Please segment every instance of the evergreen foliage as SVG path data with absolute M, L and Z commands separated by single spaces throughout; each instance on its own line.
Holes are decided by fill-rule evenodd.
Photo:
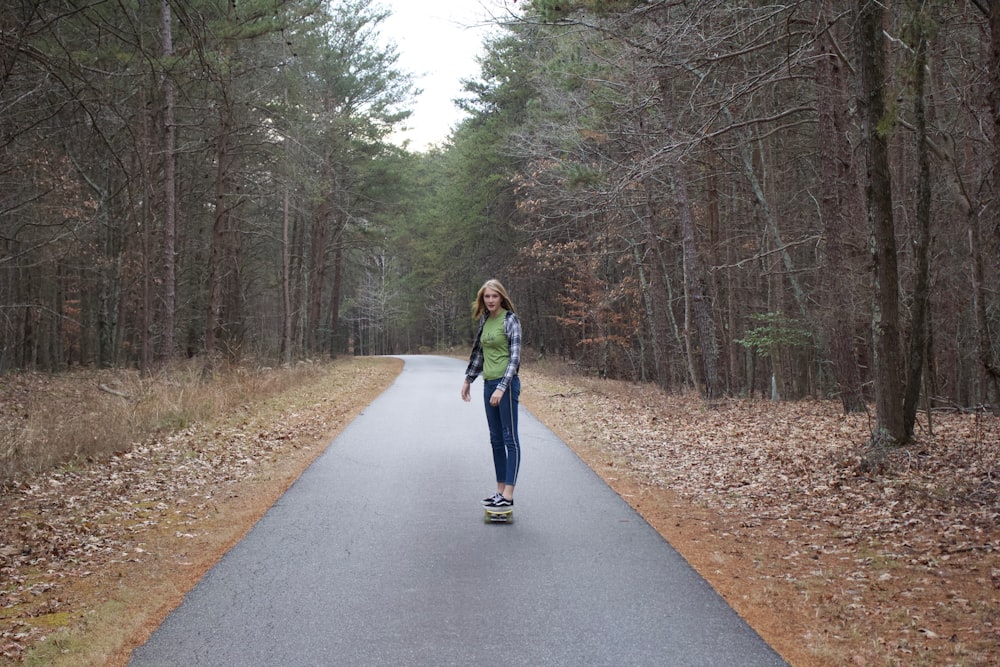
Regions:
M 881 293 L 880 309 L 899 304 L 898 333 L 880 349 L 912 348 L 888 380 L 904 373 L 910 413 L 919 383 L 924 396 L 959 405 L 1000 405 L 1000 292 L 995 214 L 999 113 L 994 110 L 1000 79 L 968 53 L 996 53 L 982 2 L 892 4 L 874 38 L 885 51 L 885 109 L 865 132 L 859 118 L 855 3 L 842 0 L 791 3 L 534 0 L 518 3 L 483 47 L 479 70 L 456 103 L 466 114 L 444 143 L 421 153 L 392 143 L 416 92 L 395 48 L 378 35 L 386 11 L 374 0 L 281 0 L 162 2 L 9 3 L 4 15 L 0 102 L 4 180 L 0 198 L 0 369 L 62 369 L 77 364 L 150 366 L 180 355 L 280 357 L 284 362 L 320 354 L 417 352 L 466 346 L 474 330 L 468 307 L 481 282 L 496 276 L 509 287 L 524 321 L 527 356 L 559 355 L 594 373 L 718 395 L 767 392 L 773 376 L 784 397 L 841 396 L 850 411 L 873 399 L 877 314 L 864 183 L 864 141 L 885 142 L 890 176 L 880 190 L 893 213 L 898 267 L 898 286 Z M 168 222 L 170 193 L 175 195 L 176 240 Z

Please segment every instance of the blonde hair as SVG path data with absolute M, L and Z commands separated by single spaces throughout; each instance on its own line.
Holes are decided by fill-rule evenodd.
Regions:
M 472 315 L 473 319 L 478 320 L 488 312 L 484 300 L 484 294 L 487 289 L 493 290 L 499 294 L 501 298 L 501 305 L 505 310 L 516 313 L 511 300 L 504 286 L 497 279 L 491 279 L 486 281 L 478 291 L 476 299 L 472 304 Z

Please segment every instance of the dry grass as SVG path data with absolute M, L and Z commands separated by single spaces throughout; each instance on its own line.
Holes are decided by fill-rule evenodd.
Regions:
M 48 411 L 61 425 L 44 430 L 61 438 L 63 456 L 72 456 L 75 462 L 32 475 L 23 471 L 0 495 L 0 664 L 63 666 L 126 664 L 133 646 L 141 643 L 194 584 L 248 530 L 335 436 L 394 379 L 401 365 L 398 359 L 347 359 L 287 369 L 230 370 L 209 376 L 187 368 L 143 380 L 133 374 L 81 373 L 55 377 L 37 375 L 10 377 L 0 391 L 3 404 L 29 406 L 38 413 L 47 398 L 61 407 Z M 139 424 L 150 432 L 122 451 L 84 462 L 79 442 L 89 437 L 86 428 L 67 440 L 75 416 L 110 436 L 110 430 Z M 35 418 L 0 410 L 0 423 L 27 443 L 24 425 Z M 93 387 L 118 378 L 110 388 L 126 397 Z M 43 465 L 46 457 L 36 456 L 32 465 Z
M 0 378 L 0 411 L 8 416 L 0 424 L 0 488 L 14 484 L 19 478 L 64 465 L 83 464 L 128 450 L 134 443 L 156 434 L 172 432 L 196 423 L 206 422 L 242 406 L 266 400 L 298 384 L 314 380 L 325 372 L 322 364 L 302 363 L 286 368 L 227 366 L 208 371 L 200 362 L 177 363 L 150 375 L 136 371 L 110 370 L 81 370 L 56 376 L 37 373 L 13 374 Z

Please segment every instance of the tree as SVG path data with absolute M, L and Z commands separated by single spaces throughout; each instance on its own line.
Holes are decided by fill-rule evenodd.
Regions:
M 2 17 L 0 116 L 3 133 L 0 199 L 0 369 L 155 363 L 157 351 L 295 356 L 348 351 L 352 334 L 364 350 L 405 350 L 460 343 L 473 333 L 466 306 L 485 277 L 502 276 L 516 293 L 530 351 L 567 356 L 592 373 L 652 381 L 672 390 L 700 386 L 707 396 L 766 392 L 772 377 L 781 397 L 838 397 L 846 410 L 862 409 L 876 395 L 877 443 L 906 440 L 920 400 L 965 406 L 998 403 L 996 334 L 1000 307 L 994 276 L 999 70 L 995 11 L 983 0 L 887 4 L 876 18 L 858 13 L 878 6 L 846 0 L 807 0 L 791 3 L 541 0 L 523 3 L 487 47 L 462 104 L 468 115 L 445 144 L 421 156 L 389 144 L 391 128 L 403 119 L 412 88 L 376 35 L 382 10 L 367 1 L 251 0 L 234 4 L 201 0 L 182 3 L 10 3 Z M 765 347 L 740 341 L 782 340 L 783 327 L 759 331 L 767 316 L 791 322 L 803 338 Z M 855 105 L 851 77 L 860 71 L 868 96 Z M 384 290 L 372 287 L 372 258 L 378 256 Z
M 906 36 L 914 54 L 912 67 L 917 171 L 917 199 L 915 215 L 919 235 L 915 246 L 916 272 L 911 309 L 909 347 L 906 362 L 906 373 L 902 406 L 903 434 L 905 441 L 913 439 L 917 408 L 920 395 L 928 345 L 930 294 L 931 206 L 932 201 L 927 111 L 926 104 L 926 71 L 928 64 L 930 17 L 920 2 L 910 1 L 907 6 L 911 14 Z
M 311 217 L 307 238 L 304 288 L 306 349 L 315 352 L 326 346 L 330 354 L 336 336 L 342 292 L 343 259 L 351 225 L 356 221 L 370 218 L 379 203 L 365 196 L 369 188 L 378 186 L 379 170 L 372 165 L 376 158 L 389 158 L 393 152 L 387 145 L 387 139 L 394 125 L 404 120 L 409 114 L 399 109 L 412 95 L 411 78 L 395 68 L 398 56 L 394 48 L 377 44 L 378 26 L 387 15 L 370 0 L 349 0 L 336 5 L 326 23 L 308 37 L 309 58 L 303 65 L 309 73 L 301 94 L 313 101 L 313 118 L 299 140 L 308 145 L 316 176 L 309 184 L 307 208 Z M 328 336 L 323 335 L 324 322 L 327 326 Z
M 176 147 L 175 92 L 173 80 L 168 72 L 162 76 L 163 96 L 163 202 L 163 311 L 161 356 L 166 359 L 172 358 L 175 352 L 176 274 L 177 265 L 176 248 L 177 211 L 176 200 Z M 169 0 L 162 0 L 162 53 L 164 62 L 169 63 L 174 56 L 172 19 Z M 148 368 L 149 360 L 147 331 L 143 338 L 143 366 Z M 148 295 L 144 300 L 144 311 L 148 315 L 153 308 Z
M 816 57 L 815 76 L 819 148 L 819 207 L 823 225 L 825 269 L 822 273 L 820 296 L 823 307 L 817 333 L 829 355 L 837 393 L 846 412 L 860 412 L 867 408 L 855 346 L 859 329 L 853 304 L 858 301 L 854 276 L 863 275 L 862 267 L 852 260 L 852 248 L 861 245 L 856 237 L 862 227 L 856 213 L 862 210 L 861 194 L 854 173 L 853 149 L 851 145 L 847 76 L 851 63 L 844 60 L 839 29 L 841 23 L 834 18 L 837 3 L 825 0 L 819 3 L 815 37 Z
M 1000 364 L 997 360 L 998 356 L 994 351 L 995 341 L 988 315 L 989 289 L 986 284 L 984 244 L 978 217 L 969 216 L 969 242 L 971 261 L 971 273 L 979 358 L 987 383 L 987 399 L 992 401 L 994 413 L 1000 413 Z M 984 0 L 980 0 L 975 3 L 987 15 L 990 40 L 989 56 L 987 64 L 989 87 L 987 98 L 992 124 L 992 172 L 991 195 L 993 202 L 991 207 L 994 236 L 993 247 L 996 254 L 996 264 L 1000 265 L 1000 214 L 996 214 L 997 202 L 1000 198 L 1000 8 L 995 1 L 984 4 Z
M 876 426 L 873 438 L 876 443 L 889 444 L 903 443 L 907 440 L 902 410 L 903 376 L 900 333 L 899 284 L 892 196 L 892 186 L 888 155 L 889 120 L 886 115 L 885 94 L 885 49 L 882 28 L 885 11 L 881 3 L 858 0 L 856 7 L 856 51 L 858 55 L 859 96 L 866 170 L 865 191 L 869 219 L 872 231 L 872 249 L 875 285 L 872 331 L 873 338 Z

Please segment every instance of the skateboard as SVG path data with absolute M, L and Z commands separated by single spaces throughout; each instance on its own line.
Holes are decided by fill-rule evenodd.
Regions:
M 508 523 L 513 522 L 513 507 L 499 508 L 484 507 L 484 523 Z

